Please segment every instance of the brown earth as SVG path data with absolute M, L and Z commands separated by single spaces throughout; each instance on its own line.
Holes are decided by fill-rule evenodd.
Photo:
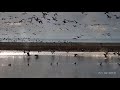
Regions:
M 89 51 L 93 52 L 94 50 L 94 52 L 103 51 L 107 51 L 111 52 L 116 51 L 120 51 L 120 43 L 55 43 L 49 42 L 51 43 L 46 43 L 42 42 L 38 43 L 34 42 L 36 43 L 32 42 L 0 42 L 0 50 L 21 50 L 36 51 Z

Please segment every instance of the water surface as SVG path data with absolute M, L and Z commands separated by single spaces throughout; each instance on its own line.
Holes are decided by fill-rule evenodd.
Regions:
M 119 63 L 120 62 L 119 57 L 111 57 L 108 59 L 103 58 L 105 57 L 89 57 L 81 56 L 75 57 L 71 56 L 53 55 L 39 55 L 38 57 L 33 55 L 29 57 L 25 55 L 13 55 L 9 56 L 1 55 L 0 58 L 0 78 L 97 78 L 95 77 L 102 78 L 116 78 L 120 77 L 120 66 L 116 63 Z M 100 67 L 100 63 L 102 62 L 102 64 Z

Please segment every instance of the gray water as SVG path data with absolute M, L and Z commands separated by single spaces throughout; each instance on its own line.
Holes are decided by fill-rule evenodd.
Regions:
M 4 56 L 0 56 L 0 78 L 119 78 L 120 76 L 120 72 L 119 74 L 120 68 L 120 66 L 116 63 L 119 63 L 120 62 L 119 57 L 112 57 L 105 60 L 104 57 L 86 57 L 80 56 L 76 57 L 70 56 L 64 56 L 46 55 L 40 55 L 37 57 L 33 56 L 35 55 L 29 57 L 27 56 L 20 56 L 16 55 L 8 56 L 2 55 Z M 102 64 L 100 67 L 100 63 L 102 62 Z

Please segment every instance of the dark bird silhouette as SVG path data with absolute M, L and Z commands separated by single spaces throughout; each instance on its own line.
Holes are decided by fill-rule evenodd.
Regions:
M 57 18 L 56 17 L 52 17 L 54 21 L 57 21 Z
M 38 18 L 35 19 L 35 20 L 42 24 L 43 24 L 42 20 Z
M 104 54 L 105 57 L 108 57 L 106 56 L 108 55 Z
M 120 19 L 120 17 L 117 17 L 116 15 L 116 19 Z
M 27 12 L 23 12 L 22 15 L 28 14 L 27 13 Z
M 80 38 L 80 36 L 77 36 L 77 38 Z
M 116 55 L 115 51 L 113 54 Z
M 108 16 L 106 17 L 111 19 L 112 17 L 108 15 L 110 13 L 108 12 L 103 13 L 107 15 Z
M 36 35 L 36 33 L 33 33 L 33 35 Z
M 57 16 L 59 14 L 55 13 L 54 16 Z
M 120 53 L 118 53 L 118 56 L 120 56 Z
M 73 27 L 78 27 L 75 25 L 73 25 Z
M 111 34 L 109 33 L 106 34 L 109 36 L 111 36 Z
M 116 19 L 120 19 L 120 17 L 116 16 Z
M 79 54 L 74 54 L 74 58 L 75 57 Z
M 24 19 L 23 19 L 18 22 L 21 23 L 26 20 Z
M 102 62 L 101 61 L 100 66 L 102 66 Z
M 58 61 L 56 64 L 58 65 Z
M 46 17 L 46 15 L 49 15 L 47 14 L 48 13 L 42 12 L 44 20 Z
M 39 56 L 37 55 L 35 55 L 35 56 L 37 60 Z
M 2 18 L 2 20 L 7 20 L 4 18 Z
M 83 14 L 84 14 L 84 12 L 80 12 Z
M 107 51 L 104 55 L 106 59 L 107 57 L 108 52 Z
M 77 25 L 78 22 L 74 20 L 74 21 Z
M 69 30 L 67 27 L 66 30 Z
M 64 18 L 63 23 L 67 23 L 66 18 L 65 20 Z
M 112 17 L 108 15 L 106 16 L 111 19 Z
M 8 66 L 11 66 L 11 64 L 8 64 Z
M 120 55 L 120 53 L 118 52 L 117 53 L 119 57 Z
M 56 53 L 54 52 L 56 51 L 51 51 L 52 54 Z
M 119 65 L 120 67 L 120 63 L 116 63 Z
M 62 30 L 62 28 L 58 28 L 61 30 Z
M 49 21 L 50 21 L 50 19 L 46 19 Z
M 115 19 L 119 19 L 120 17 L 116 15 L 113 15 L 117 18 Z
M 28 64 L 27 64 L 29 67 L 30 58 L 29 56 L 27 59 Z
M 77 40 L 77 38 L 72 38 L 75 40 Z
M 109 14 L 109 12 L 105 12 L 104 14 Z
M 76 65 L 78 63 L 75 62 L 74 64 Z
M 27 52 L 27 55 L 30 56 L 29 52 Z

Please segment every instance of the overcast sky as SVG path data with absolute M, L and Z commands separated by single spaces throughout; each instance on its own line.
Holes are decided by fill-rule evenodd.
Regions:
M 25 12 L 0 12 L 0 38 L 6 38 L 3 40 L 1 39 L 1 41 L 7 41 L 9 40 L 7 38 L 15 39 L 13 38 L 25 38 L 45 40 L 53 40 L 57 39 L 57 41 L 60 40 L 79 41 L 96 41 L 94 40 L 101 41 L 120 41 L 120 28 L 119 30 L 120 24 L 120 13 L 118 12 L 110 12 L 108 13 L 102 12 L 61 12 Z

